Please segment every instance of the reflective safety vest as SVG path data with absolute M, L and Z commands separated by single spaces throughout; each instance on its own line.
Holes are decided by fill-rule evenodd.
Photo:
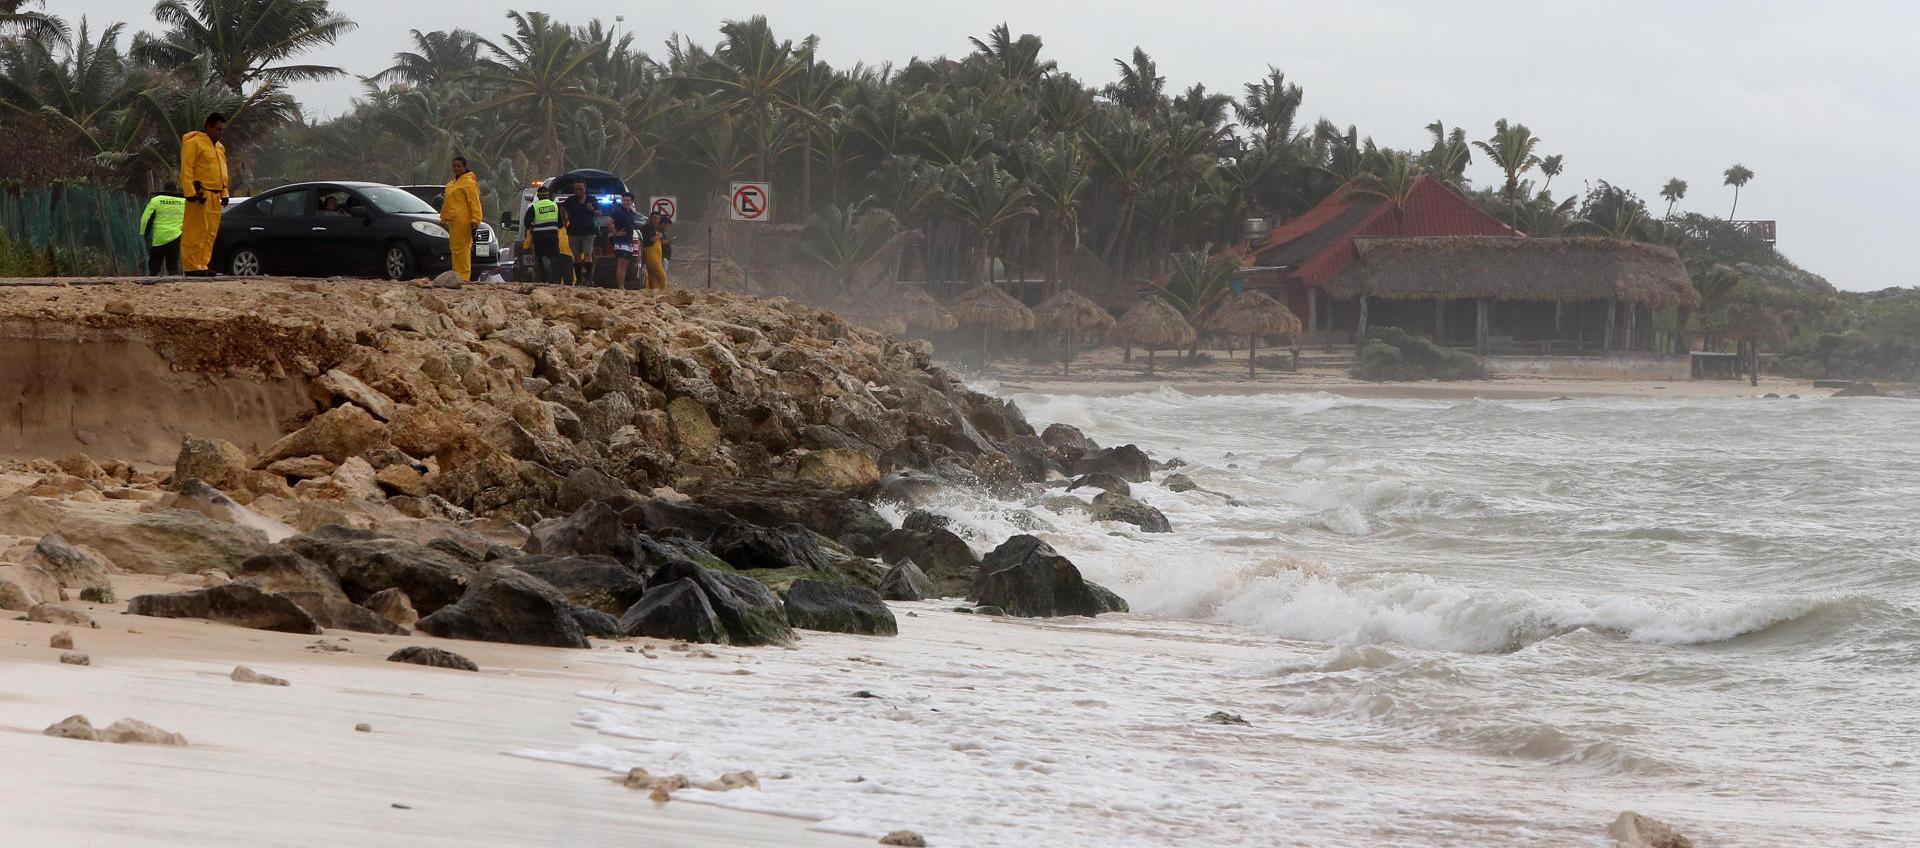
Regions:
M 179 196 L 161 194 L 152 198 L 142 214 L 141 229 L 144 234 L 151 229 L 150 246 L 157 247 L 179 239 L 183 230 L 185 199 Z
M 559 219 L 560 207 L 556 202 L 550 199 L 541 199 L 534 202 L 531 207 L 532 213 L 532 231 L 557 231 L 560 227 Z

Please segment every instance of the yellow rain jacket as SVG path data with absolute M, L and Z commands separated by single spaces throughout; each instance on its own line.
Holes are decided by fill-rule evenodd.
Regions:
M 440 213 L 440 217 L 449 234 L 449 246 L 453 271 L 463 279 L 473 280 L 471 265 L 473 228 L 484 219 L 476 175 L 469 171 L 446 184 Z
M 181 267 L 188 273 L 208 270 L 211 262 L 223 203 L 229 192 L 227 159 L 224 145 L 214 141 L 205 132 L 195 131 L 182 136 L 180 182 L 182 192 L 188 199 L 185 208 L 181 241 Z M 193 201 L 196 182 L 200 184 L 199 202 Z

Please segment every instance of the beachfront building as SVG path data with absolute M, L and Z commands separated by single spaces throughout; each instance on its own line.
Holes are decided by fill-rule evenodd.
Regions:
M 1686 323 L 1699 298 L 1678 255 L 1670 248 L 1602 238 L 1529 238 L 1505 225 L 1441 182 L 1423 177 L 1400 207 L 1376 196 L 1344 190 L 1270 233 L 1264 243 L 1251 248 L 1241 282 L 1247 289 L 1268 291 L 1306 319 L 1309 344 L 1346 344 L 1358 339 L 1369 326 L 1391 326 L 1482 354 L 1534 357 L 1685 353 Z
M 1352 303 L 1356 337 L 1373 321 L 1421 333 L 1445 345 L 1474 348 L 1478 353 L 1515 355 L 1600 354 L 1610 352 L 1685 353 L 1686 326 L 1698 297 L 1680 257 L 1669 247 L 1604 238 L 1528 238 L 1457 236 L 1416 238 L 1357 238 L 1352 243 L 1359 260 L 1323 287 L 1336 301 Z
M 1303 214 L 1274 228 L 1261 243 L 1248 246 L 1241 281 L 1246 289 L 1264 291 L 1288 306 L 1305 323 L 1304 341 L 1317 344 L 1353 342 L 1357 321 L 1357 301 L 1344 304 L 1333 303 L 1325 286 L 1359 261 L 1356 239 L 1464 236 L 1519 239 L 1521 235 L 1437 180 L 1425 176 L 1416 183 L 1402 206 L 1397 207 L 1386 199 L 1347 188 L 1339 190 Z

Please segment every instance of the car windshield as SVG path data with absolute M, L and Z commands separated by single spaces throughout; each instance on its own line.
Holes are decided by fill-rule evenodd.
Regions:
M 395 214 L 435 214 L 436 210 L 424 200 L 404 190 L 388 186 L 369 186 L 358 189 L 371 203 L 383 212 Z

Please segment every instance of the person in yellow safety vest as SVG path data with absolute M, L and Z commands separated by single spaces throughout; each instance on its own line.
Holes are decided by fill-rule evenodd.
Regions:
M 567 221 L 567 214 L 564 208 L 552 199 L 550 189 L 541 187 L 535 202 L 529 206 L 523 218 L 523 230 L 526 234 L 522 247 L 531 251 L 536 282 L 547 282 L 551 272 L 563 286 L 572 281 L 572 258 L 565 239 L 561 235 Z
M 472 245 L 474 229 L 484 218 L 477 177 L 468 167 L 466 158 L 457 156 L 452 159 L 453 179 L 446 184 L 439 217 L 449 236 L 452 269 L 461 279 L 472 281 Z
M 151 198 L 142 215 L 140 228 L 148 246 L 148 276 L 174 275 L 180 273 L 180 244 L 186 200 L 180 196 L 178 186 L 168 182 L 160 193 Z
M 217 112 L 208 116 L 201 131 L 187 133 L 182 139 L 179 185 L 186 191 L 181 242 L 181 262 L 184 272 L 190 276 L 213 276 L 210 268 L 222 210 L 230 194 L 226 151 L 221 142 L 227 119 Z

